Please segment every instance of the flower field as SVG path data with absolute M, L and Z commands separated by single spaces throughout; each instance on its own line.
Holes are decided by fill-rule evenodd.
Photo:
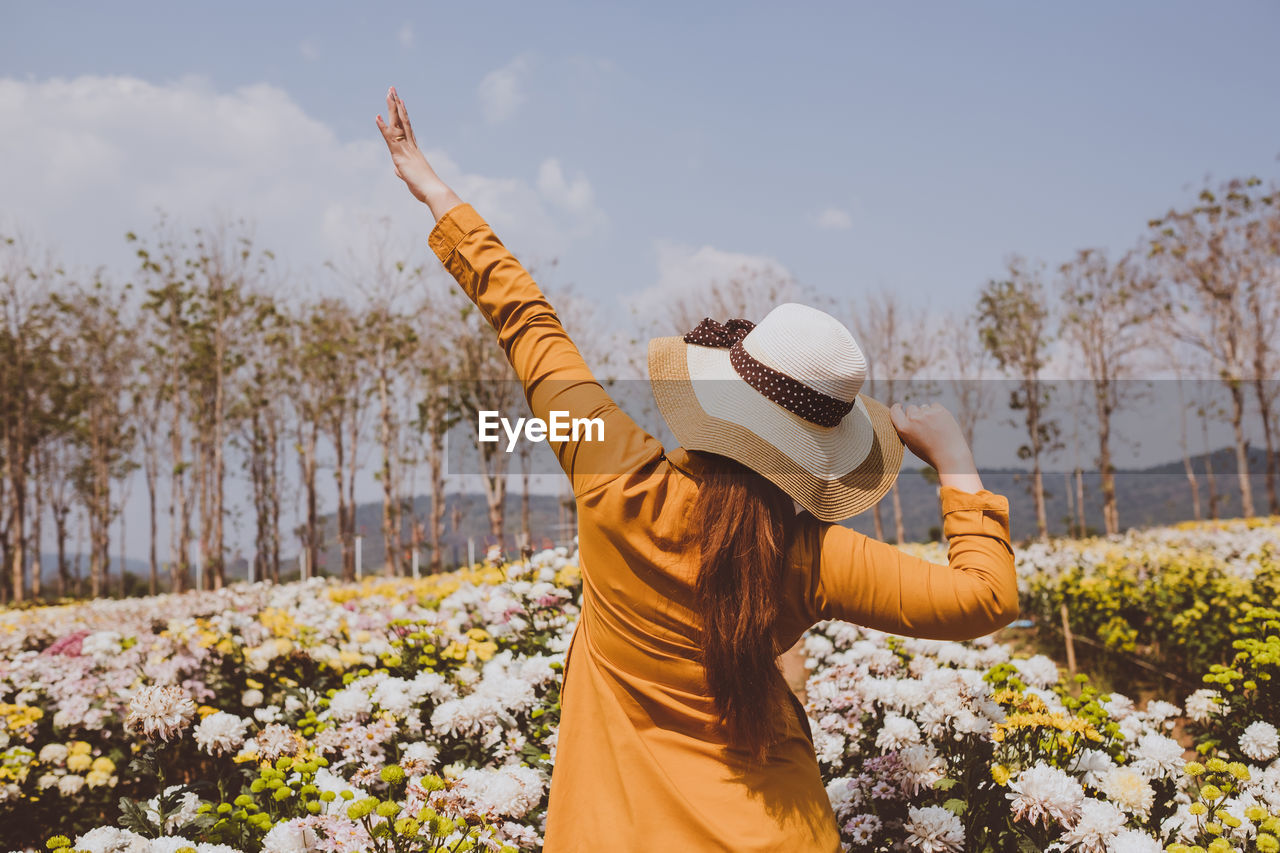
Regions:
M 423 579 L 235 585 L 221 591 L 0 612 L 0 836 L 6 850 L 219 852 L 540 850 L 556 740 L 562 659 L 576 622 L 580 581 L 574 556 L 548 550 L 525 564 L 489 565 Z M 1275 675 L 1280 667 L 1280 526 L 1273 522 L 1183 526 L 1023 549 L 1018 556 L 1024 615 L 1034 617 L 1048 649 L 1061 647 L 1059 611 L 1065 601 L 1074 634 L 1094 642 L 1088 659 L 1118 683 L 1135 659 L 1169 672 L 1188 688 L 1144 703 L 1066 676 L 1050 657 L 1018 655 L 994 638 L 958 643 L 900 638 L 833 621 L 807 635 L 806 708 L 832 805 L 848 850 L 1037 851 L 1280 850 L 1280 702 Z M 928 557 L 946 561 L 936 546 L 919 546 Z

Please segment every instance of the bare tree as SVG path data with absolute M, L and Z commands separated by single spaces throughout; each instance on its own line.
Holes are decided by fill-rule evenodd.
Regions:
M 65 295 L 57 294 L 52 298 L 76 332 L 73 362 L 78 382 L 85 390 L 85 403 L 78 428 L 85 451 L 77 476 L 77 485 L 88 516 L 90 532 L 90 596 L 97 597 L 108 592 L 110 524 L 123 509 L 123 497 L 112 495 L 112 482 L 123 481 L 136 466 L 130 456 L 137 433 L 129 407 L 129 380 L 137 373 L 139 344 L 133 332 L 137 322 L 126 316 L 128 285 L 114 289 L 106 283 L 100 270 L 91 285 L 75 284 Z
M 48 362 L 47 353 L 51 331 L 47 299 L 61 272 L 48 252 L 42 254 L 23 236 L 0 235 L 0 405 L 0 452 L 3 456 L 4 515 L 0 542 L 9 583 L 0 584 L 16 603 L 27 599 L 28 523 L 29 483 L 38 434 L 41 381 L 37 375 Z
M 1031 492 L 1035 503 L 1039 536 L 1043 541 L 1049 538 L 1041 463 L 1042 456 L 1058 448 L 1058 424 L 1046 416 L 1045 410 L 1049 402 L 1050 388 L 1041 378 L 1051 337 L 1049 333 L 1050 311 L 1039 272 L 1016 256 L 1009 261 L 1008 278 L 989 282 L 982 292 L 978 304 L 979 326 L 985 346 L 1001 369 L 1014 375 L 1018 382 L 1010 398 L 1010 409 L 1024 412 L 1029 442 L 1018 449 L 1019 458 L 1032 460 Z
M 929 316 L 925 310 L 904 305 L 897 290 L 885 289 L 867 294 L 851 308 L 853 333 L 868 362 L 869 374 L 865 386 L 866 392 L 887 406 L 910 402 L 928 395 L 932 386 L 930 381 L 920 382 L 920 377 L 938 362 L 942 353 L 937 337 L 929 333 Z M 897 544 L 903 544 L 905 537 L 902 509 L 897 479 L 891 489 Z M 883 526 L 878 503 L 872 510 L 877 538 L 883 538 Z
M 743 265 L 726 276 L 708 280 L 670 299 L 662 300 L 661 313 L 654 317 L 657 334 L 684 334 L 692 330 L 705 316 L 721 321 L 738 317 L 758 321 L 778 304 L 802 300 L 805 291 L 791 275 L 774 266 L 763 267 Z
M 1088 371 L 1098 426 L 1098 464 L 1103 495 L 1104 528 L 1107 534 L 1119 533 L 1119 524 L 1111 443 L 1112 417 L 1126 400 L 1130 399 L 1136 386 L 1125 381 L 1132 378 L 1138 358 L 1148 341 L 1153 281 L 1133 252 L 1112 263 L 1103 250 L 1085 249 L 1059 268 L 1058 291 L 1062 309 L 1060 329 L 1065 340 L 1074 346 Z
M 1277 195 L 1262 192 L 1258 179 L 1231 179 L 1215 190 L 1205 187 L 1194 204 L 1182 211 L 1172 210 L 1151 222 L 1150 251 L 1159 271 L 1166 328 L 1175 337 L 1205 351 L 1212 358 L 1217 374 L 1229 391 L 1235 443 L 1237 475 L 1243 516 L 1253 516 L 1254 509 L 1248 462 L 1248 442 L 1244 429 L 1246 381 L 1251 359 L 1249 313 L 1252 299 L 1268 287 L 1269 269 L 1258 261 L 1259 232 L 1268 228 L 1263 214 L 1276 204 Z
M 966 313 L 956 318 L 944 320 L 939 335 L 944 342 L 944 364 L 950 364 L 949 383 L 956 400 L 956 418 L 970 447 L 974 445 L 977 425 L 986 415 L 994 400 L 994 388 L 987 380 L 992 363 L 990 353 L 983 343 L 978 327 L 977 316 Z

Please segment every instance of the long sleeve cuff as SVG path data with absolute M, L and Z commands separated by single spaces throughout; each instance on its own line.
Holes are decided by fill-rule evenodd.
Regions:
M 1009 506 L 1006 496 L 993 493 L 985 489 L 972 493 L 950 486 L 943 485 L 940 492 L 943 517 L 943 536 L 948 540 L 958 535 L 973 534 L 984 535 L 1003 540 L 1010 549 Z
M 460 242 L 470 233 L 486 224 L 482 217 L 467 203 L 461 203 L 453 207 L 438 220 L 428 237 L 428 244 L 442 263 L 446 263 Z

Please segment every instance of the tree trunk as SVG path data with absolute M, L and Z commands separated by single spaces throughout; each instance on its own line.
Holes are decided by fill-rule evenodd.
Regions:
M 42 592 L 42 521 L 44 506 L 44 498 L 41 486 L 46 474 L 41 463 L 42 453 L 38 450 L 31 456 L 36 466 L 33 488 L 33 509 L 31 521 L 31 548 L 33 560 L 31 571 L 31 591 L 32 599 L 39 599 Z
M 149 523 L 149 595 L 156 595 L 158 591 L 157 518 L 157 484 L 158 466 L 156 458 L 156 447 L 150 443 L 144 450 L 146 457 L 144 461 L 144 470 L 146 486 L 148 491 Z
M 304 435 L 303 451 L 300 455 L 306 500 L 306 523 L 305 530 L 306 552 L 306 564 L 308 576 L 315 577 L 319 552 L 318 510 L 316 448 L 318 437 L 318 424 L 313 422 L 309 431 Z
M 398 485 L 393 467 L 393 454 L 396 441 L 388 379 L 384 368 L 378 375 L 380 439 L 382 454 L 381 477 L 383 488 L 383 511 L 382 528 L 386 558 L 386 573 L 391 576 L 404 575 L 400 557 L 402 520 Z
M 1180 445 L 1185 473 L 1188 479 L 1192 497 L 1194 518 L 1198 521 L 1202 519 L 1202 515 L 1198 480 L 1190 458 L 1187 423 L 1186 406 L 1183 390 L 1183 381 L 1180 374 L 1177 378 L 1177 386 L 1179 398 L 1180 430 Z
M 1087 535 L 1087 527 L 1084 503 L 1084 495 L 1083 474 L 1082 467 L 1076 466 L 1075 473 L 1076 507 L 1077 515 L 1079 536 L 1082 538 Z
M 26 586 L 24 582 L 26 557 L 25 552 L 26 527 L 25 523 L 26 481 L 23 458 L 17 442 L 11 440 L 9 453 L 6 457 L 6 472 L 10 485 L 9 492 L 11 505 L 8 537 L 9 551 L 7 555 L 9 562 L 12 602 L 16 604 L 26 600 Z
M 55 510 L 54 518 L 58 567 L 58 577 L 57 596 L 61 598 L 70 594 L 71 588 L 70 568 L 68 564 L 66 552 L 67 530 L 67 515 L 66 511 L 59 512 Z
M 1119 532 L 1118 511 L 1114 472 L 1110 447 L 1110 408 L 1104 395 L 1098 398 L 1099 448 L 1100 477 L 1103 497 L 1104 530 L 1107 535 L 1114 535 Z
M 1268 513 L 1272 515 L 1280 514 L 1280 504 L 1277 499 L 1276 471 L 1277 457 L 1273 440 L 1271 418 L 1272 414 L 1269 397 L 1267 396 L 1265 386 L 1268 379 L 1259 373 L 1255 372 L 1254 386 L 1255 394 L 1258 400 L 1264 435 L 1266 455 L 1266 464 L 1265 479 L 1268 502 Z
M 430 569 L 433 573 L 441 571 L 443 567 L 442 542 L 443 534 L 443 522 L 447 508 L 442 467 L 443 448 L 440 443 L 441 439 L 437 432 L 432 431 L 429 437 L 427 448 L 427 459 L 429 470 L 431 501 L 429 516 L 429 540 L 431 547 Z
M 1037 382 L 1033 378 L 1023 386 L 1027 397 L 1028 417 L 1028 424 L 1033 462 L 1033 473 L 1032 486 L 1036 512 L 1039 538 L 1043 541 L 1048 541 L 1047 512 L 1045 502 L 1040 456 L 1041 447 L 1039 415 L 1040 411 Z
M 1219 500 L 1212 460 L 1212 452 L 1210 447 L 1208 429 L 1208 414 L 1207 410 L 1201 413 L 1201 421 L 1204 449 L 1205 472 L 1208 492 L 1209 518 L 1214 521 L 1219 517 L 1218 508 Z
M 1237 468 L 1237 474 L 1242 504 L 1241 515 L 1246 518 L 1254 516 L 1254 508 L 1248 459 L 1248 442 L 1243 429 L 1244 409 L 1244 390 L 1240 382 L 1234 380 L 1227 384 L 1231 392 L 1232 404 L 1232 421 L 1235 438 L 1235 445 Z

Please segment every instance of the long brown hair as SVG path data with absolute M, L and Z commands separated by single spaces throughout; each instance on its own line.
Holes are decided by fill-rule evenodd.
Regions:
M 791 497 L 761 475 L 726 457 L 705 454 L 710 463 L 701 477 L 692 517 L 692 534 L 699 546 L 701 564 L 695 590 L 702 623 L 702 662 L 721 722 L 727 728 L 731 745 L 744 749 L 754 762 L 762 759 L 769 745 L 774 715 L 784 709 L 786 685 L 778 668 L 774 635 L 785 567 L 785 554 L 794 516 Z

